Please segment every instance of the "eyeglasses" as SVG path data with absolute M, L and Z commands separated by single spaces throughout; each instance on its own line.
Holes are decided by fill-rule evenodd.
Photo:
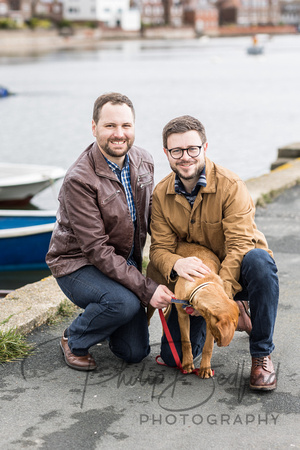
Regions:
M 183 156 L 185 150 L 189 156 L 193 158 L 195 158 L 199 156 L 202 148 L 203 147 L 203 143 L 201 146 L 191 146 L 187 148 L 184 149 L 180 148 L 167 149 L 173 159 L 181 159 Z

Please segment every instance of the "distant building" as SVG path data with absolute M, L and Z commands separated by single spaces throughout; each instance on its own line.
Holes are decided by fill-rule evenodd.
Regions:
M 140 9 L 141 13 L 141 18 L 143 25 L 150 26 L 170 25 L 173 26 L 178 27 L 182 26 L 183 16 L 183 10 L 182 1 L 172 0 L 141 0 L 134 3 Z
M 236 24 L 241 26 L 262 25 L 278 25 L 280 22 L 280 0 L 219 0 L 217 4 L 219 8 L 220 25 L 231 24 Z
M 32 4 L 32 15 L 36 17 L 42 17 L 46 18 L 55 22 L 61 21 L 63 17 L 63 5 L 62 1 L 50 0 L 35 0 Z
M 135 0 L 133 3 L 141 10 L 141 18 L 143 25 L 150 26 L 168 25 L 174 27 L 180 27 L 186 25 L 192 25 L 197 31 L 201 32 L 210 29 L 216 29 L 218 26 L 218 9 L 207 0 Z
M 184 1 L 176 0 L 163 0 L 162 2 L 164 6 L 164 20 L 166 25 L 170 25 L 175 27 L 179 27 L 183 25 L 183 21 L 184 19 L 183 15 L 184 9 Z
M 184 8 L 184 23 L 193 25 L 195 29 L 199 34 L 204 33 L 208 31 L 214 31 L 218 29 L 219 23 L 219 12 L 217 7 L 208 0 L 187 0 L 183 2 Z
M 167 26 L 178 28 L 186 25 L 191 26 L 200 34 L 209 31 L 217 30 L 219 25 L 234 24 L 241 26 L 286 24 L 300 26 L 300 0 L 59 0 L 0 0 L 0 18 L 12 18 L 19 26 L 32 17 L 44 17 L 54 21 L 66 19 L 72 22 L 82 23 L 91 22 L 105 27 L 136 31 L 140 30 L 141 25 L 150 27 Z
M 300 32 L 300 0 L 293 0 L 286 2 L 282 2 L 281 13 L 281 21 L 286 24 L 293 25 L 297 26 Z
M 238 16 L 237 23 L 240 25 L 278 25 L 280 22 L 280 0 L 241 0 L 241 5 L 238 11 Z
M 22 25 L 24 21 L 30 19 L 32 14 L 31 7 L 31 0 L 0 0 L 0 18 L 9 18 L 14 20 L 17 24 Z
M 99 23 L 110 28 L 119 27 L 128 30 L 140 30 L 140 12 L 135 8 L 130 8 L 130 0 L 63 0 L 64 8 L 63 14 L 65 19 L 77 22 L 85 22 L 89 21 Z
M 157 2 L 158 1 L 141 1 L 140 9 L 141 13 L 141 18 L 142 24 L 148 26 L 146 25 L 156 26 L 163 25 L 165 24 L 164 13 L 164 6 L 161 1 Z

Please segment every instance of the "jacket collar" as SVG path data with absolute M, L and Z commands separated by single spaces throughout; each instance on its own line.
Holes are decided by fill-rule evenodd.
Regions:
M 206 193 L 216 193 L 216 167 L 214 163 L 208 158 L 206 156 L 206 175 L 207 183 L 206 187 L 201 188 L 199 192 Z
M 103 155 L 100 150 L 96 141 L 92 144 L 91 153 L 95 167 L 95 171 L 97 175 L 103 176 L 111 178 L 113 175 L 113 173 L 109 167 Z M 137 168 L 141 163 L 142 159 L 137 150 L 135 146 L 132 146 L 128 152 L 129 160 L 129 164 Z

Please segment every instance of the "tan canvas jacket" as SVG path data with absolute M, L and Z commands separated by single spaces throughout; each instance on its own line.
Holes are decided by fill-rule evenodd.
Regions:
M 171 173 L 156 186 L 153 195 L 151 229 L 151 238 L 150 259 L 154 265 L 169 282 L 172 268 L 179 256 L 174 253 L 177 245 L 178 240 L 197 243 L 210 249 L 221 259 L 221 268 L 219 274 L 224 282 L 225 290 L 231 299 L 241 288 L 239 281 L 241 263 L 244 255 L 252 249 L 257 248 L 265 249 L 273 256 L 272 252 L 268 248 L 267 242 L 264 236 L 257 228 L 254 220 L 255 212 L 254 204 L 244 182 L 234 173 L 214 163 L 206 157 L 206 169 L 207 187 L 201 187 L 192 209 L 184 195 L 175 194 L 175 174 Z

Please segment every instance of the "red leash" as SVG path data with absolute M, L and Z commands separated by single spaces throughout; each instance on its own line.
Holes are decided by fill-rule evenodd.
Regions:
M 159 313 L 163 328 L 165 334 L 171 350 L 174 359 L 176 363 L 178 369 L 184 374 L 188 374 L 189 373 L 185 370 L 183 368 L 177 351 L 173 340 L 170 331 L 163 313 L 162 309 L 159 309 Z M 161 359 L 161 355 L 156 356 L 156 361 L 159 365 L 163 365 L 169 367 L 168 365 L 163 362 L 158 361 L 160 357 Z M 193 373 L 197 375 L 198 376 L 199 369 L 193 369 L 191 373 Z M 179 303 L 183 303 L 183 301 L 177 301 L 179 300 L 175 301 Z M 212 370 L 213 376 L 214 374 L 214 370 Z
M 159 313 L 163 328 L 165 334 L 171 350 L 173 356 L 178 369 L 184 374 L 187 374 L 187 371 L 184 370 L 181 363 L 179 356 L 174 343 L 164 315 L 162 309 L 159 309 Z M 158 359 L 162 357 L 159 354 L 156 358 L 156 362 L 160 365 L 168 366 L 168 365 L 162 362 L 158 361 Z M 191 372 L 197 374 L 198 376 L 198 370 L 200 369 L 195 369 Z
M 170 332 L 165 318 L 162 309 L 159 309 L 159 313 L 163 328 L 173 356 L 176 364 L 179 369 L 184 373 L 186 373 L 187 372 L 183 371 L 182 365 L 177 351 Z M 157 363 L 161 365 L 167 365 L 164 363 L 158 362 L 157 358 L 161 358 L 159 354 L 156 358 Z

